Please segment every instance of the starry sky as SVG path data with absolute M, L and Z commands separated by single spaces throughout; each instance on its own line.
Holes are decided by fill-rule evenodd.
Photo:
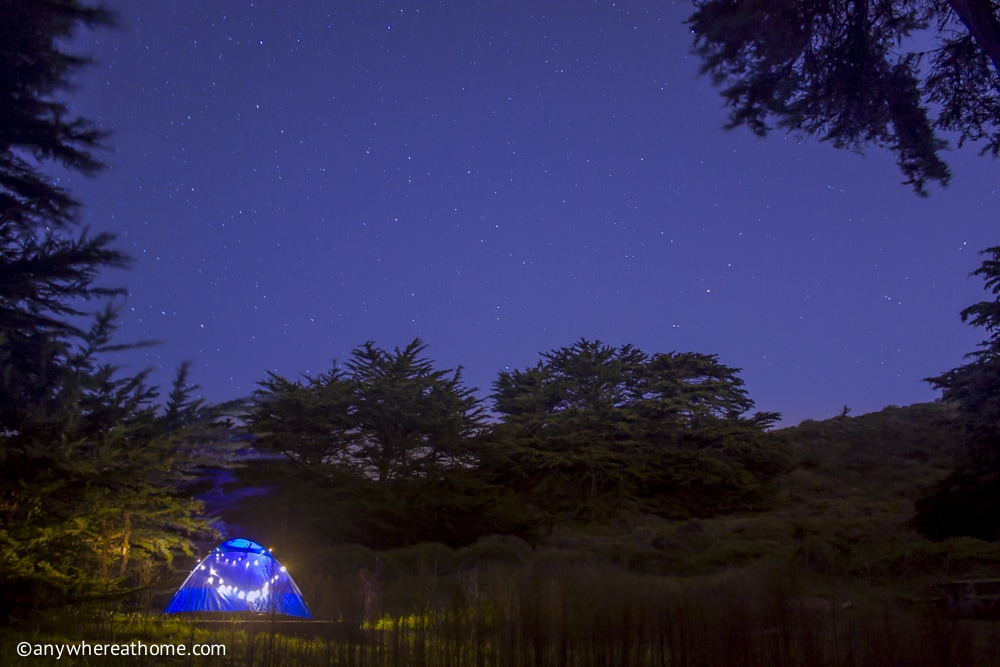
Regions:
M 216 0 L 107 1 L 119 14 L 119 27 L 81 34 L 73 48 L 93 55 L 96 64 L 76 77 L 70 106 L 113 132 L 103 157 L 110 168 L 94 180 L 65 174 L 60 179 L 84 204 L 81 221 L 95 231 L 112 231 L 135 262 L 130 271 L 105 273 L 104 282 L 128 287 L 121 318 L 121 340 L 159 339 L 163 344 L 122 356 L 129 369 L 154 368 L 153 381 L 167 386 L 179 362 L 189 359 L 202 396 L 213 402 L 248 396 L 270 369 L 287 377 L 323 372 L 367 339 L 389 349 L 421 337 L 439 368 L 464 367 L 465 382 L 486 397 L 499 370 L 533 366 L 539 353 L 587 338 L 659 352 L 703 352 L 739 369 L 757 409 L 784 413 L 784 425 L 834 416 L 846 405 L 857 414 L 937 398 L 922 378 L 953 368 L 985 335 L 960 323 L 959 310 L 986 297 L 981 281 L 967 275 L 981 263 L 978 251 L 995 244 L 998 163 L 968 147 L 947 152 L 954 182 L 921 200 L 907 187 L 890 154 L 874 148 L 863 155 L 777 133 L 760 140 L 743 129 L 726 131 L 723 101 L 699 68 L 684 21 L 692 8 L 685 2 L 532 1 Z

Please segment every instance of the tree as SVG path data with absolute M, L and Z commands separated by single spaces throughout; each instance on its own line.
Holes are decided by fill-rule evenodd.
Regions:
M 428 476 L 441 469 L 469 464 L 467 443 L 483 428 L 482 410 L 472 390 L 462 385 L 461 370 L 434 370 L 433 362 L 420 357 L 427 346 L 417 338 L 402 350 L 397 348 L 393 354 L 377 348 L 370 342 L 355 350 L 346 366 L 351 373 L 354 386 L 354 415 L 358 421 L 358 454 L 369 463 L 367 473 L 376 475 L 379 481 Z
M 0 4 L 0 25 L 4 25 L 4 39 L 0 41 L 0 341 L 4 372 L 0 401 L 0 428 L 16 430 L 24 416 L 17 412 L 23 409 L 43 410 L 63 378 L 58 377 L 61 365 L 55 360 L 66 357 L 69 344 L 83 333 L 66 319 L 83 315 L 78 304 L 89 299 L 119 295 L 122 291 L 93 284 L 101 268 L 125 266 L 128 258 L 110 247 L 111 235 L 93 236 L 75 231 L 79 203 L 40 171 L 45 162 L 58 162 L 68 169 L 94 175 L 102 165 L 93 155 L 104 135 L 90 122 L 81 118 L 68 118 L 67 106 L 55 96 L 69 86 L 69 77 L 87 61 L 59 50 L 59 44 L 72 37 L 79 25 L 107 24 L 111 17 L 103 10 L 86 7 L 77 2 L 31 3 L 3 0 Z
M 292 529 L 327 535 L 332 540 L 354 541 L 383 549 L 430 540 L 461 546 L 486 533 L 516 530 L 521 518 L 512 516 L 502 490 L 485 484 L 477 473 L 477 444 L 486 427 L 480 403 L 462 382 L 461 370 L 436 370 L 433 362 L 422 356 L 427 346 L 418 339 L 401 349 L 384 350 L 368 342 L 352 351 L 349 362 L 315 377 L 290 380 L 273 373 L 261 383 L 247 421 L 263 450 L 282 454 L 296 469 L 291 475 L 275 463 L 262 463 L 285 481 L 274 491 L 290 499 L 309 496 L 326 514 L 292 519 Z
M 533 368 L 502 372 L 494 384 L 494 409 L 504 420 L 495 429 L 496 443 L 487 461 L 496 474 L 537 506 L 555 516 L 568 515 L 596 518 L 627 509 L 677 514 L 710 514 L 757 497 L 761 482 L 780 469 L 779 458 L 764 440 L 764 430 L 779 417 L 771 412 L 746 416 L 753 406 L 735 369 L 720 364 L 716 356 L 694 353 L 647 354 L 629 344 L 619 348 L 583 339 L 570 346 L 546 352 Z
M 939 539 L 955 535 L 969 535 L 991 540 L 1000 538 L 1000 246 L 993 246 L 980 253 L 987 257 L 972 275 L 983 278 L 986 290 L 993 295 L 994 299 L 973 304 L 961 312 L 962 321 L 983 329 L 990 335 L 976 350 L 966 355 L 968 363 L 927 380 L 934 388 L 942 390 L 941 400 L 955 408 L 958 431 L 962 446 L 961 455 L 955 471 L 918 501 L 916 524 L 927 536 Z
M 0 4 L 0 25 L 4 25 L 4 37 L 0 44 L 0 263 L 0 334 L 19 339 L 39 325 L 69 333 L 79 333 L 64 318 L 81 314 L 76 305 L 82 300 L 119 295 L 122 290 L 100 287 L 93 283 L 100 269 L 126 265 L 126 255 L 109 247 L 113 235 L 75 232 L 79 202 L 40 170 L 45 162 L 55 162 L 72 171 L 93 176 L 102 166 L 93 154 L 105 136 L 91 121 L 70 115 L 59 94 L 69 87 L 70 76 L 87 63 L 86 59 L 63 52 L 59 47 L 72 37 L 80 25 L 92 26 L 110 23 L 111 17 L 106 10 L 87 7 L 75 1 L 33 2 L 2 0 Z
M 960 145 L 967 141 L 982 142 L 984 153 L 1000 154 L 1000 24 L 995 0 L 903 0 L 838 2 L 802 0 L 695 0 L 695 11 L 688 20 L 704 68 L 721 90 L 730 112 L 728 128 L 744 125 L 762 137 L 772 129 L 771 122 L 792 133 L 817 137 L 838 147 L 859 150 L 868 144 L 887 148 L 895 154 L 899 167 L 917 193 L 925 195 L 928 180 L 947 185 L 952 174 L 938 153 L 947 146 L 943 134 L 957 133 Z
M 285 454 L 300 465 L 329 471 L 332 475 L 347 475 L 383 483 L 430 476 L 443 469 L 468 464 L 468 440 L 483 428 L 482 410 L 471 391 L 462 385 L 461 370 L 434 370 L 433 362 L 420 356 L 427 347 L 417 338 L 405 348 L 388 352 L 368 342 L 353 351 L 344 371 L 337 368 L 311 379 L 290 381 L 271 372 L 258 391 L 248 423 L 264 448 Z
M 39 361 L 38 374 L 47 393 L 44 403 L 21 402 L 5 404 L 5 427 L 0 433 L 0 595 L 0 614 L 20 612 L 149 586 L 159 566 L 168 565 L 176 552 L 191 552 L 191 537 L 211 530 L 200 516 L 201 504 L 184 490 L 196 480 L 197 471 L 211 462 L 205 450 L 184 437 L 185 431 L 156 410 L 157 390 L 146 384 L 146 373 L 123 377 L 117 368 L 99 358 L 118 347 L 112 343 L 114 312 L 109 309 L 98 315 L 92 328 L 75 340 L 54 345 L 60 352 Z M 4 397 L 18 399 L 20 386 L 31 383 L 20 376 L 3 374 Z M 191 405 L 181 386 L 184 373 L 180 372 L 172 396 Z M 0 364 L 7 370 L 10 350 L 0 343 Z
M 198 461 L 173 424 L 167 423 L 156 411 L 157 390 L 146 383 L 146 374 L 124 375 L 106 357 L 127 346 L 113 342 L 115 311 L 107 304 L 90 314 L 82 309 L 89 300 L 107 301 L 123 292 L 95 283 L 102 268 L 125 266 L 128 257 L 111 247 L 113 236 L 78 230 L 78 202 L 42 170 L 53 163 L 75 172 L 92 175 L 101 167 L 94 154 L 105 135 L 86 119 L 72 116 L 61 96 L 85 60 L 62 50 L 80 27 L 110 24 L 109 12 L 72 0 L 0 1 L 0 210 L 0 614 L 21 613 L 43 605 L 109 594 L 148 584 L 155 565 L 169 561 L 176 551 L 190 551 L 190 537 L 208 526 L 197 517 L 199 506 L 184 490 Z M 176 384 L 171 398 L 174 417 L 189 417 L 196 406 Z

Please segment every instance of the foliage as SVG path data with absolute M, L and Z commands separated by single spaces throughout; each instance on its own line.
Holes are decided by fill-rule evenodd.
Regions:
M 69 87 L 70 76 L 88 61 L 60 50 L 60 46 L 73 36 L 80 25 L 109 24 L 111 16 L 104 10 L 91 8 L 73 0 L 38 4 L 5 0 L 0 3 L 0 25 L 4 25 L 4 39 L 0 41 L 0 241 L 0 317 L 4 337 L 25 337 L 36 344 L 38 355 L 46 352 L 41 342 L 31 338 L 30 332 L 40 326 L 75 332 L 63 316 L 81 314 L 74 304 L 81 300 L 119 294 L 120 290 L 94 286 L 94 279 L 101 268 L 123 266 L 128 260 L 123 254 L 109 247 L 112 235 L 73 234 L 79 202 L 40 170 L 43 163 L 52 161 L 72 171 L 94 175 L 102 166 L 93 154 L 105 135 L 85 118 L 71 117 L 60 93 Z
M 921 495 L 954 471 L 956 456 L 954 410 L 940 402 L 888 407 L 877 412 L 847 417 L 837 416 L 824 421 L 807 420 L 796 426 L 774 432 L 785 443 L 795 465 L 778 483 L 785 503 L 783 510 L 786 536 L 792 539 L 794 564 L 825 579 L 846 579 L 905 588 L 908 595 L 928 595 L 919 587 L 948 577 L 989 576 L 990 569 L 983 569 L 953 544 L 932 544 L 913 528 L 914 505 Z M 990 551 L 989 545 L 980 544 L 980 550 Z
M 996 298 L 974 304 L 960 312 L 963 322 L 985 329 L 990 336 L 980 344 L 980 348 L 967 355 L 968 363 L 927 380 L 936 388 L 942 390 L 942 401 L 955 407 L 956 421 L 962 441 L 962 457 L 954 473 L 922 498 L 918 506 L 917 524 L 924 533 L 937 539 L 957 535 L 966 535 L 992 540 L 1000 539 L 1000 297 L 1000 245 L 982 251 L 986 258 L 973 275 L 984 279 L 985 289 Z
M 503 371 L 494 385 L 495 412 L 503 417 L 495 429 L 495 445 L 484 460 L 495 475 L 549 514 L 596 518 L 627 509 L 658 513 L 701 514 L 752 506 L 762 498 L 762 483 L 781 469 L 780 456 L 770 445 L 765 430 L 778 416 L 766 413 L 744 416 L 753 406 L 736 371 L 719 363 L 716 356 L 692 353 L 647 354 L 628 344 L 620 348 L 582 339 L 571 346 L 544 353 L 536 366 L 523 370 Z
M 474 469 L 459 468 L 443 471 L 437 477 L 399 480 L 387 485 L 364 479 L 331 478 L 320 471 L 309 471 L 283 458 L 252 461 L 237 471 L 231 490 L 235 490 L 234 498 L 221 509 L 221 518 L 228 524 L 244 526 L 264 542 L 278 544 L 302 553 L 316 553 L 324 545 L 355 544 L 378 549 L 390 549 L 432 540 L 457 547 L 469 544 L 485 534 L 528 535 L 533 527 L 533 518 L 504 487 L 485 482 Z M 325 567 L 325 563 L 315 562 L 316 567 Z
M 925 195 L 928 180 L 948 184 L 950 171 L 938 153 L 947 147 L 942 134 L 957 133 L 960 141 L 983 142 L 983 152 L 1000 153 L 1000 27 L 993 2 L 890 0 L 886 2 L 812 2 L 805 0 L 695 0 L 696 10 L 688 20 L 705 71 L 713 77 L 730 109 L 729 128 L 744 125 L 760 136 L 777 126 L 797 134 L 815 136 L 840 148 L 859 150 L 866 145 L 885 147 L 894 152 L 900 169 L 917 192 Z
M 312 528 L 348 541 L 384 548 L 432 539 L 456 545 L 467 544 L 486 532 L 521 531 L 526 519 L 512 504 L 511 495 L 498 486 L 487 484 L 476 472 L 478 443 L 486 427 L 480 403 L 462 383 L 460 370 L 435 370 L 433 362 L 422 356 L 427 346 L 416 339 L 405 348 L 387 352 L 368 342 L 353 351 L 343 370 L 337 367 L 319 376 L 292 381 L 272 373 L 257 392 L 247 421 L 262 450 L 283 455 L 298 471 L 271 477 L 272 496 L 243 502 L 244 508 L 302 495 L 303 485 L 312 490 L 303 495 L 321 498 L 328 511 L 321 519 L 292 519 L 292 524 L 316 524 Z M 273 463 L 260 463 L 254 468 L 279 470 Z M 266 529 L 257 520 L 256 529 Z M 303 534 L 312 533 L 300 525 Z
M 904 407 L 888 406 L 879 411 L 853 417 L 838 416 L 824 421 L 807 420 L 798 425 L 776 431 L 775 435 L 783 440 L 798 465 L 804 468 L 817 469 L 847 485 L 863 488 L 871 494 L 895 494 L 911 488 L 914 482 L 922 482 L 915 469 L 919 466 L 927 466 L 923 476 L 932 476 L 954 467 L 954 411 L 942 403 L 923 403 Z
M 0 439 L 0 585 L 7 613 L 19 605 L 22 610 L 151 584 L 158 563 L 169 563 L 176 551 L 190 551 L 190 536 L 208 529 L 198 515 L 202 505 L 183 492 L 200 466 L 206 464 L 206 452 L 184 437 L 183 430 L 155 412 L 156 391 L 145 383 L 145 375 L 118 377 L 116 368 L 98 359 L 111 348 L 111 311 L 105 311 L 74 348 L 43 362 L 38 375 L 47 378 L 48 401 L 40 405 L 27 400 L 5 403 L 5 419 Z M 8 398 L 22 386 L 4 377 L 3 390 Z M 9 355 L 9 348 L 0 344 L 0 355 Z M 184 393 L 175 386 L 175 399 Z
M 92 316 L 83 311 L 84 302 L 121 295 L 121 290 L 95 284 L 103 268 L 125 266 L 127 257 L 110 247 L 113 236 L 76 230 L 78 202 L 41 169 L 51 162 L 78 173 L 93 174 L 101 167 L 94 155 L 104 135 L 90 121 L 70 115 L 62 96 L 74 72 L 87 62 L 62 50 L 79 27 L 110 23 L 109 13 L 71 0 L 24 2 L 0 1 L 4 39 L 0 41 L 0 471 L 0 614 L 24 613 L 43 605 L 150 585 L 157 563 L 169 561 L 175 551 L 188 549 L 192 532 L 206 527 L 195 516 L 200 506 L 181 491 L 197 459 L 177 436 L 181 416 L 190 417 L 201 407 L 189 399 L 184 366 L 168 405 L 169 420 L 155 414 L 156 391 L 147 385 L 145 373 L 128 377 L 103 359 L 126 346 L 113 342 L 115 311 L 107 305 Z
M 427 347 L 417 338 L 405 348 L 387 352 L 368 342 L 353 351 L 344 371 L 336 367 L 317 377 L 291 381 L 272 373 L 255 394 L 257 400 L 247 421 L 263 449 L 284 454 L 301 466 L 335 476 L 372 480 L 381 483 L 433 476 L 442 470 L 469 464 L 468 441 L 483 428 L 482 412 L 471 390 L 462 386 L 461 371 L 434 370 L 433 362 L 420 356 Z

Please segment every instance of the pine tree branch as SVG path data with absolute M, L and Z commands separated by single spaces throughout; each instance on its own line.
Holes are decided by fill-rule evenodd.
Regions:
M 949 0 L 950 5 L 983 51 L 987 54 L 996 69 L 1000 72 L 1000 21 L 997 17 L 991 0 Z

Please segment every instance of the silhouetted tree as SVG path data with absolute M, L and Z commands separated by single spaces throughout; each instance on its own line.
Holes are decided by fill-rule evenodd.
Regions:
M 480 403 L 462 383 L 460 370 L 435 370 L 434 363 L 422 356 L 427 346 L 417 339 L 404 348 L 386 351 L 369 342 L 355 349 L 347 363 L 319 376 L 292 381 L 272 373 L 260 385 L 247 421 L 263 450 L 284 454 L 297 470 L 292 476 L 272 462 L 262 462 L 254 468 L 275 471 L 269 478 L 276 496 L 292 499 L 312 494 L 312 504 L 323 507 L 306 518 L 292 520 L 292 528 L 300 532 L 322 533 L 331 541 L 346 540 L 383 548 L 434 540 L 457 546 L 470 543 L 482 535 L 497 532 L 522 532 L 526 517 L 511 508 L 511 496 L 504 489 L 486 484 L 478 473 L 477 458 L 480 440 L 486 428 Z
M 45 604 L 102 595 L 149 581 L 150 563 L 169 561 L 175 550 L 188 550 L 191 533 L 206 527 L 196 516 L 200 505 L 182 492 L 198 460 L 155 409 L 156 390 L 147 384 L 145 372 L 128 377 L 104 359 L 126 346 L 113 342 L 115 310 L 104 306 L 94 315 L 81 310 L 88 300 L 103 300 L 123 292 L 94 283 L 101 269 L 126 265 L 126 255 L 110 247 L 113 236 L 78 230 L 78 202 L 42 170 L 53 162 L 78 173 L 95 174 L 101 165 L 94 155 L 104 135 L 88 120 L 71 115 L 62 97 L 72 74 L 87 61 L 63 51 L 79 27 L 108 24 L 109 13 L 72 0 L 38 1 L 0 0 L 0 301 L 0 613 L 24 613 Z M 178 409 L 194 406 L 177 391 Z
M 500 481 L 513 486 L 539 508 L 556 515 L 602 516 L 626 509 L 678 514 L 707 514 L 760 500 L 761 482 L 780 469 L 779 458 L 764 439 L 764 429 L 779 417 L 771 412 L 745 416 L 753 406 L 735 369 L 720 364 L 716 356 L 693 353 L 647 354 L 628 344 L 620 348 L 582 339 L 573 345 L 544 353 L 536 366 L 523 370 L 503 371 L 494 385 L 494 409 L 504 420 L 495 429 L 495 443 L 484 460 Z
M 55 162 L 70 170 L 90 175 L 100 170 L 101 164 L 93 155 L 105 135 L 88 120 L 70 116 L 61 93 L 69 87 L 69 77 L 88 61 L 60 50 L 81 25 L 108 24 L 109 13 L 69 0 L 50 2 L 25 2 L 5 0 L 0 1 L 0 23 L 3 27 L 3 38 L 0 42 L 0 254 L 0 334 L 21 339 L 36 327 L 75 332 L 63 316 L 80 314 L 76 307 L 80 300 L 121 294 L 121 290 L 98 287 L 93 281 L 102 268 L 123 266 L 128 260 L 121 252 L 108 248 L 113 236 L 75 231 L 78 201 L 40 170 L 46 162 Z
M 983 141 L 983 152 L 1000 153 L 1000 23 L 995 0 L 904 0 L 835 2 L 804 0 L 695 0 L 696 11 L 688 20 L 705 73 L 710 73 L 730 108 L 729 128 L 744 125 L 763 136 L 775 125 L 793 133 L 815 136 L 838 147 L 859 150 L 867 145 L 887 147 L 894 153 L 907 182 L 924 195 L 927 180 L 947 185 L 951 173 L 939 153 L 946 145 L 941 133 L 957 133 L 960 141 Z
M 962 321 L 988 331 L 989 337 L 980 344 L 980 348 L 966 355 L 969 362 L 926 381 L 942 391 L 942 400 L 954 406 L 962 444 L 962 453 L 956 471 L 918 502 L 917 524 L 929 537 L 942 538 L 954 535 L 969 535 L 991 540 L 1000 538 L 1000 297 L 1000 246 L 994 246 L 981 252 L 987 257 L 973 275 L 982 278 L 994 299 L 977 303 L 961 311 Z
M 483 428 L 482 409 L 470 390 L 462 385 L 461 370 L 435 370 L 432 361 L 421 357 L 426 347 L 418 338 L 402 349 L 387 352 L 368 342 L 353 351 L 344 371 L 336 367 L 318 377 L 291 381 L 272 373 L 260 385 L 248 424 L 258 434 L 261 447 L 285 454 L 300 465 L 339 476 L 346 475 L 382 483 L 430 476 L 441 470 L 470 463 L 468 442 Z

